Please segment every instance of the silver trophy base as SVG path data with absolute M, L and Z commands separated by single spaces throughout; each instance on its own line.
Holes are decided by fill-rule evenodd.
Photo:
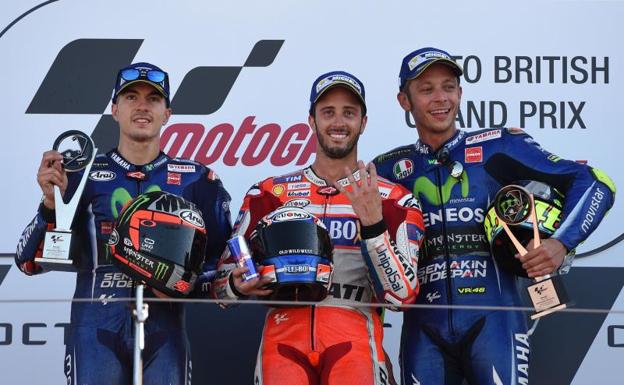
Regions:
M 46 258 L 35 258 L 35 262 L 41 266 L 44 270 L 51 271 L 57 271 L 76 272 L 77 270 L 72 260 L 68 259 Z

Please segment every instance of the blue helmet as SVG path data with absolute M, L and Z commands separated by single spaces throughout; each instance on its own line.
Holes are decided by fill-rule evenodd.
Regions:
M 294 207 L 281 207 L 261 219 L 250 236 L 250 249 L 255 261 L 263 267 L 262 275 L 272 277 L 272 282 L 268 287 L 274 291 L 267 299 L 290 301 L 320 301 L 326 297 L 331 280 L 331 274 L 333 270 L 333 247 L 327 230 L 322 221 L 303 209 Z

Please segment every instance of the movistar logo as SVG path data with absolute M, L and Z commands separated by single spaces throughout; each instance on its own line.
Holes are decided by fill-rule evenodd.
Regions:
M 467 198 L 469 191 L 469 186 L 468 175 L 464 172 L 461 176 L 461 178 L 456 178 L 450 175 L 447 178 L 445 182 L 441 187 L 441 197 L 438 191 L 438 186 L 425 176 L 422 176 L 416 179 L 413 186 L 413 195 L 419 197 L 424 197 L 430 204 L 438 206 L 447 203 L 449 200 L 453 189 L 461 180 L 461 194 L 462 198 Z
M 123 187 L 119 187 L 112 192 L 111 199 L 111 211 L 114 217 L 114 218 L 118 218 L 120 213 L 123 208 L 132 198 L 129 192 Z M 162 190 L 158 185 L 150 185 L 145 191 L 145 193 Z

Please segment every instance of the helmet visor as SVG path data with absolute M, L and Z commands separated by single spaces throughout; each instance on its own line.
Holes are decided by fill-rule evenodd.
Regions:
M 165 223 L 146 220 L 142 221 L 140 231 L 140 250 L 160 257 L 192 271 L 198 271 L 201 266 L 205 245 L 205 235 L 194 228 L 178 224 Z
M 261 262 L 265 258 L 276 256 L 294 255 L 295 254 L 315 255 L 324 257 L 331 261 L 332 259 L 332 249 L 328 234 L 326 230 L 311 221 L 300 221 L 297 220 L 279 223 L 272 223 L 270 226 L 257 228 L 251 238 L 251 245 L 252 253 L 257 262 Z

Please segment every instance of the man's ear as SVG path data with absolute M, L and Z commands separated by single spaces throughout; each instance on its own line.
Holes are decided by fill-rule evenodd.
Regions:
M 316 133 L 316 125 L 314 117 L 311 115 L 309 115 L 308 120 L 309 125 L 313 132 L 314 133 Z
M 163 126 L 167 123 L 172 113 L 172 112 L 171 108 L 167 108 L 165 112 L 165 118 L 163 122 Z
M 364 132 L 366 127 L 367 121 L 367 115 L 365 115 L 362 119 L 362 121 L 360 129 L 360 134 L 361 136 Z
M 116 103 L 113 103 L 111 108 L 111 112 L 113 119 L 117 122 L 119 121 L 117 115 L 118 108 Z
M 408 96 L 405 92 L 401 91 L 397 94 L 397 100 L 402 109 L 407 112 L 411 111 L 412 106 Z

